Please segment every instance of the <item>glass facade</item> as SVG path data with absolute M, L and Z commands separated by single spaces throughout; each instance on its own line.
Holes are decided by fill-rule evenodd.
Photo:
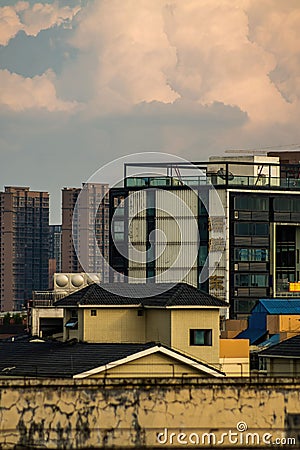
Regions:
M 197 286 L 202 290 L 205 290 L 213 295 L 219 295 L 222 288 L 231 304 L 230 314 L 232 318 L 246 317 L 259 298 L 264 298 L 289 295 L 289 282 L 300 281 L 300 194 L 295 191 L 300 188 L 300 181 L 290 177 L 290 173 L 281 166 L 254 164 L 253 175 L 246 176 L 234 174 L 239 170 L 249 173 L 248 167 L 234 163 L 222 163 L 223 174 L 216 167 L 218 163 L 212 162 L 212 167 L 203 179 L 182 177 L 182 183 L 193 184 L 207 190 L 206 186 L 212 184 L 220 191 L 224 210 L 228 212 L 229 231 L 228 254 L 225 265 L 229 267 L 228 278 L 221 270 L 210 276 L 210 281 Z M 181 184 L 177 177 L 148 177 L 126 178 L 122 194 L 127 195 L 129 191 L 141 190 L 150 186 L 157 186 L 171 191 L 175 189 L 189 189 Z M 198 277 L 204 267 L 207 260 L 209 244 L 212 238 L 208 214 L 204 205 L 199 200 L 198 207 L 198 226 L 200 241 L 198 256 Z M 146 220 L 147 224 L 146 237 L 157 227 L 157 212 L 153 200 L 148 199 Z M 154 262 L 147 261 L 147 277 L 154 276 L 157 268 Z M 112 264 L 121 267 L 121 260 L 112 248 Z M 147 249 L 152 251 L 151 258 L 156 255 L 149 240 Z M 123 258 L 123 269 L 126 273 L 126 264 Z M 114 190 L 122 195 L 121 188 Z M 227 209 L 226 196 L 229 200 L 229 208 Z M 246 191 L 251 185 L 251 192 Z M 175 244 L 169 242 L 170 246 Z
M 230 296 L 234 299 L 230 314 L 234 318 L 249 314 L 257 299 L 265 297 L 272 297 L 289 296 L 289 283 L 299 280 L 300 270 L 299 261 L 300 239 L 300 196 L 296 195 L 291 196 L 280 194 L 250 194 L 242 193 L 230 193 L 231 214 L 230 219 L 230 270 L 231 274 L 230 281 Z

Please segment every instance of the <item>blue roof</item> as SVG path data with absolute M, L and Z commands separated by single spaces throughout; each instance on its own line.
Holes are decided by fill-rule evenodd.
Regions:
M 255 306 L 252 311 L 253 311 L 257 308 L 259 304 L 263 306 L 268 314 L 276 314 L 278 315 L 283 314 L 281 315 L 288 314 L 299 314 L 300 316 L 300 299 L 260 299 L 258 305 Z
M 268 339 L 259 344 L 258 347 L 261 347 L 268 348 L 274 345 L 279 343 L 280 341 L 280 335 L 279 333 L 272 336 Z
M 267 331 L 262 329 L 252 328 L 248 328 L 240 333 L 234 338 L 237 339 L 249 339 L 251 345 L 254 344 L 265 335 L 266 335 Z

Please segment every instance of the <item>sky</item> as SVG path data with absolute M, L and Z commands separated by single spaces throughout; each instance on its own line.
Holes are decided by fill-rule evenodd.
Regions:
M 6 185 L 29 186 L 33 189 L 49 191 L 51 200 L 51 223 L 60 223 L 61 187 L 78 187 L 103 165 L 119 157 L 137 152 L 163 152 L 180 156 L 189 160 L 204 160 L 213 155 L 222 155 L 226 149 L 241 149 L 281 146 L 300 143 L 300 0 L 87 0 L 25 1 L 1 0 L 0 5 L 0 189 Z

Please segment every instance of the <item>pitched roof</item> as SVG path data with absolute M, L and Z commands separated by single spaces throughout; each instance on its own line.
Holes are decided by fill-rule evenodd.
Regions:
M 216 307 L 228 307 L 229 305 L 223 301 L 209 294 L 203 292 L 185 283 L 171 284 L 132 284 L 124 283 L 102 284 L 99 285 L 95 283 L 58 300 L 54 306 L 63 307 L 82 305 L 106 305 L 119 306 L 126 305 L 150 307 L 191 306 Z
M 282 357 L 286 358 L 289 357 L 296 358 L 300 358 L 300 334 L 289 339 L 283 341 L 278 344 L 260 352 L 259 352 L 258 356 L 269 357 Z
M 13 342 L 0 342 L 0 376 L 19 377 L 45 377 L 49 378 L 53 377 L 72 378 L 70 377 L 84 378 L 91 373 L 98 373 L 106 369 L 108 364 L 112 367 L 140 357 L 153 352 L 159 351 L 194 367 L 201 371 L 213 376 L 224 376 L 224 374 L 216 368 L 162 345 L 154 343 L 138 344 L 100 344 L 78 343 L 65 343 L 54 341 L 37 342 L 21 341 Z
M 283 315 L 286 314 L 300 314 L 300 300 L 298 299 L 260 299 L 258 303 L 262 304 L 268 313 L 269 314 Z
M 254 328 L 246 328 L 248 329 L 244 330 L 235 337 L 235 339 L 249 339 L 250 343 L 250 345 L 256 344 L 260 342 L 265 338 L 267 334 L 267 330 L 260 329 Z

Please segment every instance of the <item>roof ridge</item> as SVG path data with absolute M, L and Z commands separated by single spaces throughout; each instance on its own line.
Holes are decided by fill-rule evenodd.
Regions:
M 96 283 L 92 283 L 91 285 L 87 286 L 87 288 L 83 296 L 80 300 L 79 303 L 81 304 L 85 304 L 86 297 L 91 294 L 93 294 L 96 288 L 96 284 L 99 288 L 99 285 Z
M 166 304 L 166 306 L 171 306 L 173 302 L 173 300 L 175 300 L 177 299 L 184 288 L 186 286 L 190 286 L 187 284 L 181 283 L 177 283 L 175 289 L 175 293 L 171 297 Z

